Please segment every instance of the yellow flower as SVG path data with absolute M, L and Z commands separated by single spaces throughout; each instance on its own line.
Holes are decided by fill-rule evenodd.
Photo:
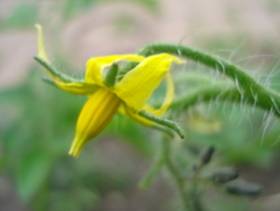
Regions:
M 38 33 L 38 54 L 37 61 L 44 65 L 48 71 L 50 78 L 49 82 L 63 90 L 75 94 L 87 95 L 88 99 L 81 111 L 77 122 L 74 140 L 70 149 L 69 154 L 75 157 L 79 156 L 82 148 L 90 139 L 97 136 L 111 120 L 114 115 L 118 112 L 125 114 L 137 121 L 147 126 L 162 128 L 160 124 L 164 120 L 157 122 L 156 119 L 165 113 L 172 101 L 174 94 L 174 88 L 173 81 L 169 73 L 170 68 L 173 62 L 181 62 L 178 58 L 169 54 L 159 54 L 147 57 L 135 54 L 114 55 L 90 58 L 87 63 L 84 81 L 80 81 L 74 80 L 54 70 L 48 63 L 47 54 L 44 47 L 43 33 L 40 25 L 36 25 Z M 161 106 L 157 109 L 147 104 L 148 100 L 164 78 L 167 79 L 166 95 Z M 172 127 L 173 122 L 165 121 L 168 126 Z M 125 66 L 132 65 L 128 70 Z

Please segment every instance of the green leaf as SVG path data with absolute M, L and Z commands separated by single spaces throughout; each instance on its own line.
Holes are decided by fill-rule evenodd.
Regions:
M 24 201 L 29 201 L 35 193 L 37 193 L 44 184 L 50 172 L 52 163 L 52 159 L 49 158 L 49 155 L 43 153 L 38 151 L 34 151 L 36 152 L 31 153 L 23 158 L 20 168 L 18 170 L 16 181 L 18 190 L 21 197 Z

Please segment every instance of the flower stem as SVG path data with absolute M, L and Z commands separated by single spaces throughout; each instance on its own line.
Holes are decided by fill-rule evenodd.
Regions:
M 236 85 L 236 88 L 240 90 L 242 96 L 243 96 L 250 101 L 253 101 L 261 107 L 273 112 L 280 116 L 280 94 L 270 89 L 265 87 L 252 78 L 251 76 L 247 74 L 245 70 L 238 66 L 233 64 L 226 60 L 221 58 L 201 51 L 193 48 L 180 45 L 166 44 L 153 44 L 147 46 L 140 50 L 139 54 L 146 56 L 161 53 L 168 53 L 176 55 L 184 58 L 189 59 L 204 65 L 221 73 L 226 75 L 234 81 Z
M 139 185 L 140 188 L 145 189 L 151 186 L 152 183 L 161 170 L 164 165 L 165 160 L 164 157 L 164 151 L 163 144 L 161 144 L 159 149 L 159 153 L 156 158 L 155 160 L 148 171 L 144 177 L 140 180 Z
M 229 86 L 227 87 L 216 84 L 217 85 L 211 85 L 200 87 L 183 96 L 178 97 L 171 105 L 170 108 L 175 110 L 179 109 L 183 109 L 186 110 L 192 106 L 196 105 L 195 104 L 203 102 L 206 103 L 213 100 L 217 99 L 218 101 L 222 101 L 242 104 L 246 105 L 250 105 L 254 107 L 258 107 L 267 111 L 268 112 L 273 112 L 276 116 L 280 116 L 280 113 L 267 107 L 262 104 L 259 103 L 259 101 L 256 101 L 251 98 L 247 98 L 241 94 L 239 90 L 233 86 Z
M 162 141 L 162 146 L 164 158 L 164 163 L 168 172 L 169 172 L 175 183 L 181 199 L 183 204 L 184 210 L 187 211 L 193 211 L 191 201 L 190 203 L 190 198 L 189 198 L 187 193 L 185 190 L 185 184 L 186 182 L 181 174 L 180 170 L 177 167 L 174 163 L 171 156 L 171 152 L 170 140 L 167 140 L 167 138 L 163 138 Z

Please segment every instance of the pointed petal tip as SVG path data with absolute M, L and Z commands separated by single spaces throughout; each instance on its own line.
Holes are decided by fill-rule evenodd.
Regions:
M 74 151 L 70 151 L 69 150 L 68 155 L 74 158 L 78 158 L 80 154 L 81 153 L 78 153 Z
M 83 143 L 83 141 L 79 140 L 76 136 L 74 140 L 72 143 L 70 150 L 68 151 L 68 155 L 69 155 L 75 158 L 78 158 L 80 155 Z
M 74 158 L 78 158 L 80 156 L 81 150 L 77 148 L 73 147 L 73 145 L 72 145 L 70 150 L 68 151 L 68 155 Z
M 36 28 L 37 32 L 37 56 L 47 61 L 48 61 L 48 57 L 45 49 L 44 40 L 43 28 L 42 27 L 40 24 L 35 24 L 34 27 Z

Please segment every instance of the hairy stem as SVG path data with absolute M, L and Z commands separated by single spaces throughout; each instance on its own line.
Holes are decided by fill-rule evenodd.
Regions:
M 221 73 L 226 75 L 232 79 L 236 84 L 241 93 L 246 99 L 250 101 L 254 101 L 259 106 L 269 111 L 273 111 L 275 113 L 279 116 L 280 114 L 280 95 L 276 92 L 263 86 L 246 73 L 246 71 L 240 67 L 233 64 L 226 60 L 221 58 L 201 51 L 193 48 L 179 45 L 167 44 L 153 44 L 147 46 L 141 50 L 140 50 L 139 54 L 146 56 L 161 53 L 168 53 L 176 55 L 184 58 L 189 59 L 204 65 L 220 72 Z
M 178 168 L 175 164 L 172 159 L 171 151 L 171 147 L 170 144 L 172 143 L 167 137 L 162 139 L 161 147 L 164 158 L 163 162 L 167 170 L 171 176 L 175 183 L 179 194 L 182 201 L 183 207 L 185 211 L 196 211 L 196 207 L 192 200 L 193 200 L 192 192 L 186 191 L 186 180 Z
M 191 107 L 198 103 L 206 103 L 214 100 L 230 102 L 235 103 L 240 103 L 250 105 L 255 107 L 255 106 L 268 111 L 269 112 L 273 112 L 275 115 L 280 116 L 280 113 L 275 110 L 271 109 L 268 109 L 267 107 L 251 98 L 247 98 L 240 93 L 238 89 L 232 86 L 232 87 L 225 88 L 224 86 L 214 85 L 208 85 L 210 86 L 205 86 L 198 88 L 187 94 L 183 96 L 178 97 L 172 104 L 170 108 L 173 109 L 177 110 L 178 109 L 182 109 L 186 110 Z
M 174 163 L 171 156 L 171 150 L 170 141 L 165 138 L 165 139 L 162 140 L 162 146 L 164 158 L 164 163 L 167 169 L 175 183 L 181 199 L 183 204 L 184 210 L 187 211 L 191 211 L 193 210 L 192 205 L 192 203 L 191 203 L 187 193 L 185 190 L 185 181 L 183 176 L 182 176 L 180 171 Z
M 156 177 L 162 169 L 162 167 L 166 167 L 166 168 L 175 184 L 182 202 L 183 208 L 186 211 L 203 211 L 204 209 L 201 202 L 201 196 L 199 190 L 197 189 L 198 181 L 198 177 L 199 171 L 191 180 L 187 181 L 185 177 L 180 170 L 176 165 L 172 158 L 172 150 L 171 146 L 172 142 L 169 137 L 170 136 L 164 135 L 160 143 L 159 149 L 159 153 L 154 162 L 147 173 L 139 183 L 140 188 L 146 189 L 150 186 Z M 187 182 L 188 182 L 188 186 L 186 186 Z

